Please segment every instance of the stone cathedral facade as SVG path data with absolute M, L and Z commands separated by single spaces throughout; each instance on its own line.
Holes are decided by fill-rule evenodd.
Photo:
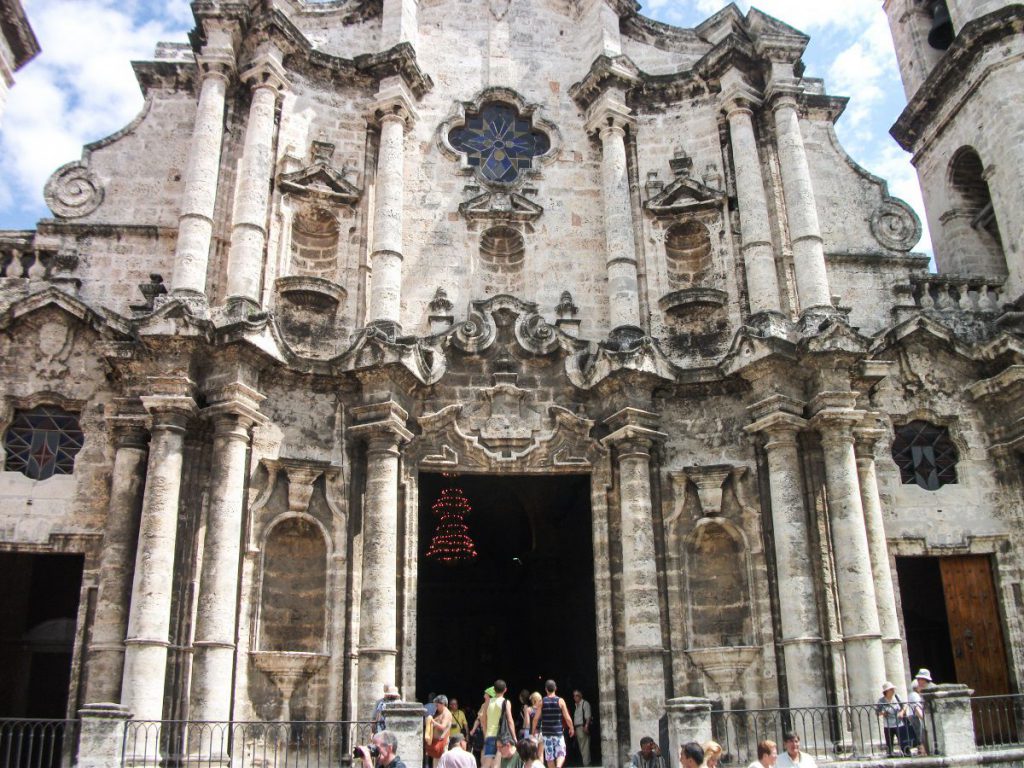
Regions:
M 140 720 L 341 720 L 365 717 L 387 683 L 410 699 L 424 696 L 425 649 L 440 636 L 537 631 L 593 647 L 589 696 L 599 712 L 605 764 L 645 734 L 657 735 L 670 698 L 705 695 L 726 709 L 874 702 L 886 678 L 904 690 L 911 663 L 988 693 L 1015 691 L 1024 662 L 1022 578 L 1024 205 L 1021 94 L 1022 5 L 990 0 L 885 0 L 910 101 L 892 133 L 915 156 L 929 208 L 938 272 L 914 249 L 922 230 L 914 212 L 844 153 L 833 129 L 846 104 L 803 68 L 807 36 L 766 14 L 729 5 L 692 30 L 647 20 L 634 0 L 197 0 L 188 44 L 160 44 L 153 60 L 133 63 L 146 103 L 136 120 L 53 173 L 44 193 L 53 215 L 30 231 L 0 231 L 0 369 L 4 470 L 0 477 L 0 565 L 6 584 L 0 679 L 7 714 L 28 714 L 48 661 L 63 653 L 66 709 L 118 701 Z M 490 609 L 487 595 L 455 603 L 433 624 L 417 610 L 438 589 L 424 557 L 432 532 L 429 493 L 442 472 L 486 486 L 512 477 L 523 490 L 583 481 L 583 513 L 570 531 L 589 557 L 585 568 L 559 571 L 560 538 L 536 505 L 524 504 L 524 600 Z M 532 596 L 540 584 L 572 586 L 593 627 L 560 624 L 562 607 Z M 482 667 L 488 640 L 454 665 L 478 676 L 458 682 L 466 709 L 503 669 Z M 496 526 L 480 511 L 469 532 Z M 536 669 L 559 676 L 538 651 Z

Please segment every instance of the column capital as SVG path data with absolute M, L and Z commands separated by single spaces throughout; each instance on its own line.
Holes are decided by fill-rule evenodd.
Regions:
M 659 414 L 631 407 L 626 407 L 605 419 L 604 423 L 609 427 L 610 433 L 600 441 L 603 445 L 617 447 L 621 451 L 640 453 L 647 453 L 653 445 L 667 439 L 667 435 L 657 429 L 661 419 Z
M 197 55 L 196 59 L 202 80 L 208 77 L 218 77 L 228 82 L 236 70 L 237 64 L 235 57 L 230 51 L 218 49 L 203 52 Z
M 857 459 L 874 460 L 874 454 L 877 444 L 888 436 L 888 430 L 882 427 L 876 414 L 866 414 L 860 425 L 853 427 L 853 433 L 855 440 L 855 450 Z
M 827 408 L 814 414 L 809 423 L 812 428 L 818 432 L 823 444 L 846 443 L 854 444 L 854 429 L 863 419 L 863 411 L 849 409 Z
M 403 408 L 393 401 L 388 401 L 383 403 L 362 405 L 351 408 L 353 423 L 349 431 L 354 437 L 364 440 L 369 444 L 373 441 L 387 441 L 393 448 L 409 442 L 413 436 L 406 426 L 408 414 Z
M 607 135 L 624 135 L 626 129 L 635 126 L 636 119 L 632 111 L 626 104 L 622 94 L 612 91 L 606 91 L 591 105 L 587 112 L 585 128 L 588 134 L 597 133 L 603 142 Z
M 731 119 L 736 113 L 746 113 L 752 115 L 755 109 L 763 104 L 763 96 L 754 88 L 743 81 L 734 81 L 722 90 L 719 99 L 722 111 L 726 114 L 727 119 Z
M 150 418 L 146 415 L 119 415 L 106 418 L 110 428 L 115 449 L 130 448 L 142 450 L 147 450 L 150 437 L 149 428 Z
M 202 410 L 203 415 L 212 419 L 217 422 L 224 418 L 241 421 L 247 430 L 258 424 L 264 423 L 268 420 L 266 416 L 259 412 L 259 406 L 266 397 L 254 389 L 237 381 L 218 388 L 208 393 L 208 400 L 210 405 Z
M 798 99 L 803 93 L 803 87 L 792 82 L 780 82 L 771 82 L 766 91 L 765 100 L 770 106 L 773 111 L 778 111 L 784 108 L 788 108 L 797 109 L 799 105 Z
M 415 106 L 415 101 L 404 85 L 396 85 L 389 88 L 381 90 L 374 101 L 370 106 L 367 118 L 372 125 L 380 126 L 389 121 L 400 121 L 407 132 L 415 124 L 419 116 Z
M 286 72 L 277 58 L 265 53 L 251 59 L 248 68 L 241 73 L 242 81 L 248 83 L 253 91 L 263 88 L 273 90 L 277 95 L 285 92 L 289 87 Z

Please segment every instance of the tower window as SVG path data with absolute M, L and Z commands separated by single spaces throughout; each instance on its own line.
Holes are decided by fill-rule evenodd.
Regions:
M 900 469 L 902 484 L 916 484 L 926 490 L 937 490 L 944 485 L 957 483 L 956 466 L 958 459 L 958 454 L 946 427 L 937 426 L 921 420 L 917 420 L 897 428 L 892 448 L 893 460 Z
M 5 435 L 4 443 L 6 452 L 5 471 L 18 471 L 33 480 L 44 480 L 54 475 L 73 473 L 75 457 L 84 444 L 84 438 L 77 415 L 65 411 L 55 406 L 41 406 L 29 410 L 17 411 L 13 420 Z

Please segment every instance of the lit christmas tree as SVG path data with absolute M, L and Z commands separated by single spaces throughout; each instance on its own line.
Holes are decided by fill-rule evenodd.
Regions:
M 478 556 L 465 519 L 472 510 L 468 500 L 460 488 L 455 485 L 453 476 L 445 475 L 449 480 L 449 486 L 443 489 L 432 507 L 432 511 L 439 518 L 426 557 L 442 564 L 452 565 L 473 560 Z

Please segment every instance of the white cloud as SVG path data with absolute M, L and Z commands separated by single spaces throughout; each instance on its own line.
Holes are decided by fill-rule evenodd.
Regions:
M 42 53 L 16 76 L 16 83 L 10 94 L 0 137 L 0 226 L 29 227 L 46 212 L 41 195 L 44 182 L 56 168 L 79 157 L 82 145 L 118 130 L 133 119 L 144 103 L 129 61 L 150 58 L 157 40 L 183 40 L 189 24 L 184 18 L 185 0 L 140 2 L 109 0 L 26 0 L 26 12 L 41 44 Z

